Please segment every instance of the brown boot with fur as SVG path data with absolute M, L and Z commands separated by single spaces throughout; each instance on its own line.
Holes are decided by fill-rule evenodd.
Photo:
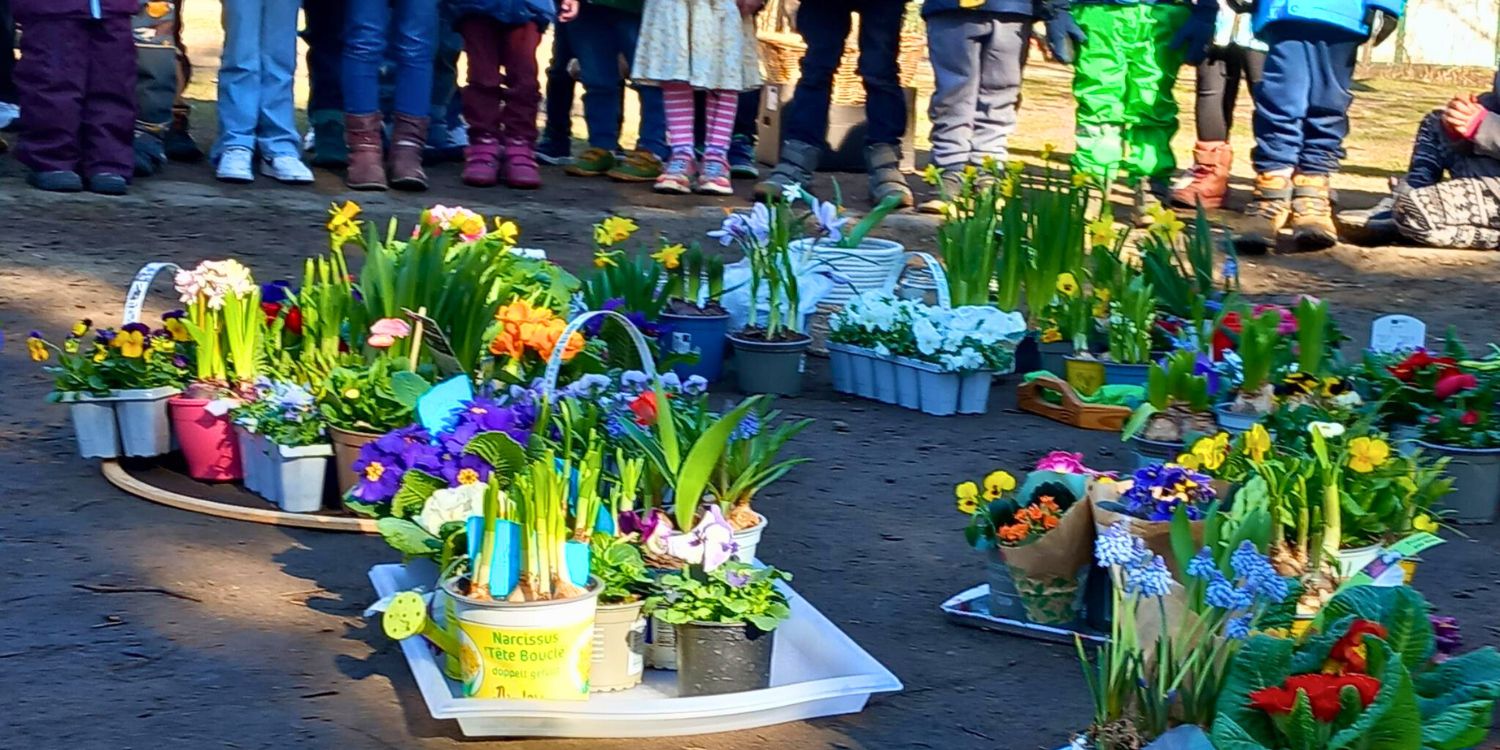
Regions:
M 1217 209 L 1222 207 L 1228 194 L 1230 172 L 1233 156 L 1229 143 L 1225 141 L 1199 141 L 1194 148 L 1194 164 L 1185 176 L 1186 182 L 1174 185 L 1171 195 L 1172 203 L 1180 207 L 1193 208 L 1200 204 L 1207 209 Z
M 397 113 L 394 119 L 390 160 L 391 186 L 399 190 L 414 191 L 424 191 L 428 189 L 428 180 L 423 167 L 423 152 L 428 134 L 429 118 L 411 116 Z

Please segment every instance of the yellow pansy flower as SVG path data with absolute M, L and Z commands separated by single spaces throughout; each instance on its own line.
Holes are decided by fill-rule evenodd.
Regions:
M 1016 478 L 1007 472 L 1000 470 L 991 473 L 984 478 L 984 496 L 988 499 L 993 500 L 997 499 L 1007 492 L 1015 489 L 1017 485 Z
M 1422 532 L 1432 533 L 1436 533 L 1440 530 L 1440 526 L 1429 514 L 1423 513 L 1414 517 L 1412 525 L 1414 530 Z
M 78 354 L 80 347 L 78 340 L 74 338 L 69 338 L 63 342 L 62 347 L 65 354 Z
M 1200 459 L 1195 453 L 1184 453 L 1178 455 L 1175 461 L 1176 464 L 1184 468 L 1195 471 L 1202 468 Z
M 36 335 L 28 336 L 27 343 L 28 351 L 30 358 L 33 362 L 42 362 L 47 361 L 50 357 L 50 352 L 45 343 L 40 337 Z
M 74 324 L 70 331 L 71 336 L 76 337 L 80 337 L 87 333 L 92 325 L 91 319 L 81 319 Z
M 1079 292 L 1079 285 L 1075 277 L 1072 273 L 1065 272 L 1058 275 L 1056 283 L 1056 291 L 1066 297 L 1073 297 Z
M 977 485 L 971 481 L 959 484 L 955 488 L 955 495 L 957 499 L 957 507 L 962 513 L 971 514 L 978 510 L 979 505 L 978 500 L 979 491 Z
M 107 348 L 101 346 L 96 348 L 92 358 L 93 362 L 98 363 L 102 362 L 107 358 L 108 354 Z
M 669 270 L 677 269 L 681 264 L 681 256 L 686 252 L 686 248 L 680 244 L 671 244 L 662 247 L 655 253 L 650 256 L 665 268 Z
M 111 343 L 119 350 L 122 356 L 133 359 L 141 357 L 145 349 L 145 335 L 137 330 L 121 330 Z
M 1263 425 L 1256 423 L 1245 434 L 1243 441 L 1243 449 L 1252 462 L 1259 464 L 1264 461 L 1271 449 L 1272 445 L 1270 435 Z
M 1229 435 L 1222 432 L 1214 436 L 1201 438 L 1195 442 L 1190 452 L 1198 457 L 1202 467 L 1209 471 L 1214 471 L 1220 468 L 1228 457 L 1229 449 Z
M 1360 436 L 1352 439 L 1349 443 L 1349 452 L 1348 467 L 1360 473 L 1368 473 L 1387 462 L 1390 456 L 1390 447 L 1383 439 Z

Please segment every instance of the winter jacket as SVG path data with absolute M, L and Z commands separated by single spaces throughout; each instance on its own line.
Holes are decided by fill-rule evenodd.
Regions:
M 1377 9 L 1399 18 L 1404 11 L 1405 0 L 1258 0 L 1253 13 L 1253 29 L 1258 34 L 1270 24 L 1287 21 L 1318 24 L 1354 33 L 1363 36 L 1368 36 L 1371 30 L 1366 22 L 1369 10 Z
M 476 15 L 487 16 L 506 24 L 516 24 L 533 23 L 543 27 L 556 21 L 556 6 L 553 0 L 444 0 L 448 7 L 450 17 L 456 20 L 467 16 Z
M 1472 142 L 1476 154 L 1500 160 L 1500 72 L 1496 72 L 1492 92 L 1480 95 L 1479 103 L 1488 111 L 1473 135 Z
M 23 22 L 29 19 L 74 18 L 78 19 L 101 18 L 109 16 L 132 16 L 142 8 L 142 0 L 11 0 L 11 10 L 16 21 Z
M 582 0 L 585 2 L 592 4 L 638 14 L 643 12 L 645 0 Z
M 1040 1 L 1026 0 L 924 0 L 920 13 L 924 18 L 943 13 L 966 12 L 984 12 L 1010 14 L 1038 18 L 1044 17 L 1044 3 Z

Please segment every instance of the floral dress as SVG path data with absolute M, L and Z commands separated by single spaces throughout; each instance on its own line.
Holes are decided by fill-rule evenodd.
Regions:
M 742 91 L 758 88 L 762 82 L 753 18 L 742 17 L 734 0 L 646 0 L 632 75 L 638 81 L 650 83 L 681 81 L 700 89 Z

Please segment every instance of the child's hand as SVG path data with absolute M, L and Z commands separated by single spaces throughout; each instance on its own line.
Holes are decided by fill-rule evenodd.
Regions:
M 1476 98 L 1471 96 L 1453 98 L 1445 108 L 1443 114 L 1443 121 L 1446 127 L 1455 134 L 1466 139 L 1471 138 L 1487 113 L 1484 107 L 1478 103 Z
M 579 10 L 579 0 L 561 0 L 558 17 L 558 21 L 562 23 L 566 23 L 573 20 L 577 17 Z
M 764 6 L 764 0 L 736 0 L 741 16 L 747 18 L 756 15 Z

